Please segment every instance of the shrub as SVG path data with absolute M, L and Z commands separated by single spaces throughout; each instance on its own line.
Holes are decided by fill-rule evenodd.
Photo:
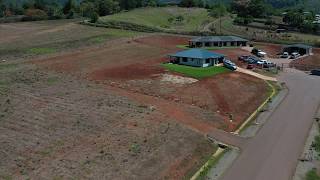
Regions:
M 96 23 L 98 21 L 99 17 L 97 13 L 95 12 L 91 14 L 90 19 L 91 19 L 90 22 L 92 23 Z
M 316 169 L 311 169 L 313 170 L 308 171 L 306 175 L 306 178 L 304 179 L 309 180 L 320 180 L 320 176 L 317 174 Z
M 24 21 L 30 21 L 43 20 L 48 19 L 47 13 L 45 11 L 38 9 L 30 9 L 26 10 L 25 14 L 26 16 L 21 20 Z

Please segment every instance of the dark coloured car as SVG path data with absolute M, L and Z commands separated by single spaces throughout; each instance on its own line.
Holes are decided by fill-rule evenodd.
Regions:
M 316 75 L 320 76 L 320 69 L 315 69 L 311 71 L 311 73 L 312 75 Z
M 223 61 L 224 67 L 225 67 L 232 70 L 236 70 L 237 68 L 237 67 L 234 63 L 229 60 L 225 60 Z
M 248 60 L 249 56 L 247 55 L 241 55 L 243 56 L 239 56 L 238 59 L 240 61 L 246 61 L 247 58 Z
M 247 69 L 252 69 L 256 66 L 253 64 L 248 64 L 247 67 Z

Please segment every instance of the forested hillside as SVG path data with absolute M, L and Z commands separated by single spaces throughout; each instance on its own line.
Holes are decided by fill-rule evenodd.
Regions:
M 15 4 L 20 6 L 24 5 L 22 4 L 26 2 L 29 0 L 4 0 L 5 4 L 9 5 L 10 3 Z M 42 1 L 47 4 L 52 4 L 56 3 L 62 5 L 63 5 L 68 1 L 66 0 L 39 0 Z M 76 0 L 74 1 L 79 3 L 82 0 Z M 33 0 L 35 1 L 37 0 Z

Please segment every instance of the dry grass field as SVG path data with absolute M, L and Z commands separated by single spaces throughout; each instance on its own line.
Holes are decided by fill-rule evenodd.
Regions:
M 61 54 L 53 51 L 50 56 L 24 61 L 0 62 L 0 179 L 169 179 L 184 179 L 193 175 L 216 149 L 216 145 L 206 140 L 205 135 L 216 128 L 232 131 L 267 97 L 268 86 L 261 80 L 244 74 L 231 72 L 200 80 L 194 79 L 166 71 L 160 64 L 167 61 L 166 54 L 178 51 L 177 44 L 185 44 L 188 39 L 184 37 L 163 35 L 150 35 L 142 37 L 126 38 L 117 35 L 102 45 L 95 47 L 91 46 L 78 51 Z M 39 36 L 39 40 L 23 42 L 20 48 L 38 46 L 55 30 L 47 26 L 47 30 L 38 30 L 43 22 L 37 22 L 24 29 L 27 34 L 26 38 Z M 7 40 L 1 40 L 4 45 L 15 41 L 17 46 L 23 37 L 24 31 L 18 28 L 21 24 L 8 24 L 20 30 L 20 36 L 16 31 L 0 30 L 6 33 Z M 72 31 L 73 24 L 55 32 L 62 36 L 67 31 Z M 105 33 L 106 29 L 94 28 L 85 33 Z M 5 57 L 10 57 L 14 60 L 14 55 L 7 51 Z M 229 121 L 230 114 L 234 116 L 234 122 Z M 230 55 L 238 50 L 234 48 L 233 52 L 224 52 Z M 22 59 L 23 55 L 15 58 Z M 39 32 L 44 33 L 40 37 Z

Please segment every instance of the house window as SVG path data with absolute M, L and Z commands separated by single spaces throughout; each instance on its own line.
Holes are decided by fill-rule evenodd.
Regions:
M 206 64 L 210 63 L 210 59 L 206 59 Z
M 188 62 L 188 59 L 185 57 L 183 57 L 182 60 L 184 62 Z

